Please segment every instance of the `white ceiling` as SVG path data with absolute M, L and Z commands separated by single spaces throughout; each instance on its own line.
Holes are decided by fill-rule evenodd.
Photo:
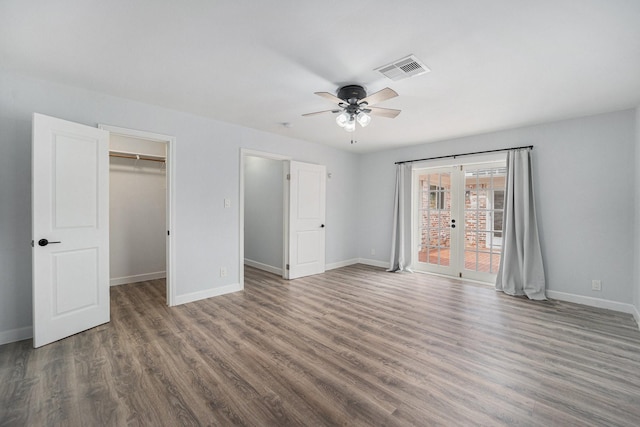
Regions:
M 0 68 L 117 96 L 176 109 L 237 124 L 358 152 L 366 152 L 640 106 L 640 0 L 397 0 L 322 0 L 312 1 L 290 0 L 34 0 L 0 0 Z M 371 93 L 389 86 L 401 95 L 377 106 L 403 110 L 396 119 L 375 117 L 369 127 L 355 131 L 356 145 L 349 144 L 351 135 L 336 126 L 333 114 L 304 117 L 300 114 L 332 108 L 333 104 L 313 94 L 317 91 L 335 92 L 344 83 L 361 83 Z M 430 73 L 393 83 L 372 69 L 413 53 L 431 69 Z

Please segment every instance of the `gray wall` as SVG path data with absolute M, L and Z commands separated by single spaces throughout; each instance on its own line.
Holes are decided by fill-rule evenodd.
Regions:
M 257 131 L 171 110 L 0 71 L 0 342 L 31 335 L 31 202 L 30 198 L 31 164 L 31 113 L 36 112 L 92 126 L 100 123 L 163 134 L 176 137 L 175 174 L 176 197 L 175 227 L 173 234 L 175 254 L 175 286 L 177 296 L 194 295 L 239 283 L 239 177 L 240 149 L 245 148 L 285 155 L 301 161 L 324 164 L 334 177 L 327 182 L 327 212 L 326 259 L 329 264 L 357 258 L 357 235 L 352 214 L 357 211 L 357 156 L 321 145 Z M 220 277 L 220 267 L 227 267 L 228 277 Z M 231 208 L 224 209 L 224 198 L 231 199 Z
M 360 227 L 359 251 L 362 257 L 388 262 L 391 236 L 392 212 L 391 206 L 394 194 L 395 161 L 534 144 L 534 175 L 538 218 L 548 286 L 550 290 L 631 304 L 633 292 L 634 261 L 635 157 L 635 110 L 619 112 L 551 123 L 433 143 L 363 155 L 360 162 Z M 602 279 L 602 292 L 591 291 L 591 279 Z M 372 248 L 376 250 L 376 256 L 369 255 Z
M 244 193 L 245 197 L 245 221 L 244 225 L 245 259 L 265 265 L 281 271 L 283 262 L 283 217 L 284 213 L 283 204 L 283 161 L 250 156 L 246 156 L 244 165 L 245 169 Z

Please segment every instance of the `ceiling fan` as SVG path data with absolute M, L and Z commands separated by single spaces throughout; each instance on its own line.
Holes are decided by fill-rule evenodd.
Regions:
M 338 89 L 337 96 L 327 92 L 315 92 L 315 94 L 335 103 L 340 107 L 339 109 L 325 110 L 311 113 L 303 114 L 304 117 L 331 112 L 332 113 L 340 113 L 336 118 L 337 124 L 348 132 L 354 132 L 356 120 L 363 127 L 367 126 L 371 121 L 371 115 L 390 118 L 395 118 L 402 110 L 374 107 L 371 105 L 399 96 L 396 92 L 388 87 L 383 89 L 368 96 L 364 87 L 357 85 L 346 85 Z

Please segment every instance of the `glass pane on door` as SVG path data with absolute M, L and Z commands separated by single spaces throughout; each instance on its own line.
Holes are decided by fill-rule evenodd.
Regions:
M 451 172 L 436 172 L 420 174 L 418 178 L 419 193 L 418 204 L 420 247 L 418 254 L 418 261 L 422 263 L 444 266 L 450 266 L 451 248 L 451 235 L 450 231 L 451 209 Z
M 464 269 L 479 272 L 494 274 L 498 272 L 502 242 L 502 236 L 504 200 L 506 177 L 506 167 L 486 167 L 465 170 L 464 181 L 464 230 Z

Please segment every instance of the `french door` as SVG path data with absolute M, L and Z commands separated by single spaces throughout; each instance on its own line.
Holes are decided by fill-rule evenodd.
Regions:
M 505 160 L 493 162 L 430 168 L 414 168 L 413 173 L 413 217 L 412 240 L 414 267 L 417 270 L 489 282 L 494 282 L 499 267 L 502 245 L 502 231 L 506 170 Z

